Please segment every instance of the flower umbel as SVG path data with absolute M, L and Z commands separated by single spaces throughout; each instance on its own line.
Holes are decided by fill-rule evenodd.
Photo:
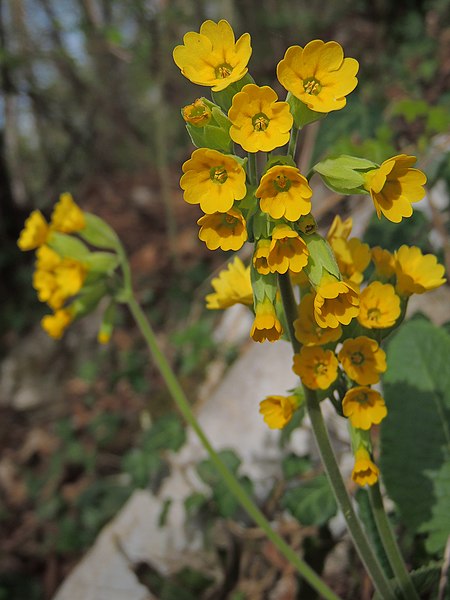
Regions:
M 352 480 L 362 487 L 366 485 L 374 485 L 378 480 L 379 470 L 372 460 L 371 460 L 369 452 L 362 446 L 355 452 L 355 464 L 352 473 Z
M 210 86 L 214 92 L 224 90 L 228 85 L 241 79 L 248 71 L 247 66 L 252 50 L 250 44 L 250 35 L 246 32 L 236 42 L 233 30 L 227 20 L 221 20 L 217 23 L 207 19 L 201 26 L 199 33 L 189 31 L 183 38 L 184 45 L 177 45 L 173 52 L 173 57 L 176 64 L 180 69 L 182 74 L 193 83 L 205 86 Z
M 235 158 L 210 149 L 200 148 L 193 152 L 191 158 L 182 165 L 184 174 L 181 178 L 180 185 L 184 192 L 183 196 L 185 201 L 191 204 L 200 204 L 200 208 L 207 214 L 218 212 L 225 213 L 232 208 L 235 200 L 240 200 L 246 195 L 246 187 L 245 182 L 246 176 L 244 170 Z
M 343 108 L 346 104 L 346 96 L 355 89 L 358 81 L 356 77 L 359 66 L 358 62 L 352 58 L 344 58 L 343 48 L 336 42 L 332 41 L 325 43 L 320 40 L 313 40 L 303 48 L 299 46 L 292 46 L 288 48 L 282 61 L 278 64 L 277 71 L 278 80 L 288 91 L 314 111 L 325 113 Z
M 253 294 L 250 276 L 250 267 L 246 267 L 237 255 L 234 260 L 230 261 L 226 269 L 222 270 L 217 277 L 212 279 L 211 284 L 216 292 L 206 295 L 206 307 L 209 309 L 225 309 L 237 303 L 241 303 L 247 305 L 253 305 Z
M 358 336 L 360 337 L 345 340 L 338 354 L 338 358 L 349 378 L 361 385 L 373 384 L 379 382 L 380 374 L 386 371 L 386 354 L 379 346 L 377 341 L 365 336 Z
M 348 417 L 353 427 L 365 430 L 370 429 L 372 425 L 380 423 L 387 415 L 387 411 L 384 400 L 379 392 L 368 387 L 363 386 L 353 388 L 347 391 L 344 397 L 342 404 L 343 412 L 344 416 Z
M 363 290 L 360 295 L 360 310 L 357 319 L 362 326 L 371 329 L 380 329 L 392 327 L 399 317 L 401 312 L 400 299 L 395 292 L 394 287 L 390 284 L 384 284 L 378 281 L 374 281 Z
M 289 142 L 289 133 L 293 123 L 293 119 L 287 102 L 278 102 L 278 97 L 275 91 L 267 86 L 260 87 L 254 84 L 249 84 L 233 97 L 232 106 L 227 114 L 232 124 L 230 130 L 230 136 L 234 142 L 238 143 L 246 152 L 256 152 L 260 151 L 269 152 Z
M 326 389 L 336 380 L 338 371 L 338 362 L 334 354 L 331 350 L 325 350 L 321 347 L 313 346 L 308 347 L 303 346 L 298 354 L 295 354 L 293 358 L 293 370 L 301 379 L 304 384 L 311 389 Z
M 398 223 L 405 217 L 411 217 L 413 210 L 411 204 L 420 201 L 425 195 L 424 187 L 427 178 L 423 172 L 417 169 L 411 168 L 416 161 L 416 157 L 401 154 L 384 161 L 379 168 L 366 173 L 364 186 L 371 196 L 379 219 L 382 213 L 389 221 Z
M 282 429 L 291 419 L 295 410 L 298 408 L 298 401 L 296 396 L 279 396 L 275 395 L 266 397 L 263 401 L 260 402 L 260 408 L 259 412 L 263 415 L 265 423 L 272 429 Z
M 268 213 L 273 219 L 279 219 L 283 217 L 290 221 L 296 221 L 303 215 L 309 214 L 311 209 L 311 201 L 312 191 L 307 180 L 300 172 L 298 168 L 287 165 L 278 165 L 269 169 L 262 177 L 260 184 L 255 193 L 255 197 L 260 198 L 260 206 L 262 211 Z
M 444 278 L 445 270 L 444 266 L 438 263 L 437 259 L 434 255 L 430 254 L 423 255 L 419 247 L 410 247 L 403 245 L 399 250 L 395 252 L 395 271 L 397 279 L 396 288 L 397 292 L 403 296 L 409 296 L 415 293 L 421 294 L 441 286 L 445 283 L 446 279 Z

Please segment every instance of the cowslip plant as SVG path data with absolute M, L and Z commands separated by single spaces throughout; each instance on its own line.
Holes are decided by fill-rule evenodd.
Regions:
M 268 85 L 257 85 L 247 70 L 252 48 L 249 33 L 237 39 L 227 20 L 204 22 L 199 31 L 186 33 L 183 44 L 174 48 L 173 57 L 182 74 L 193 83 L 211 88 L 212 98 L 198 97 L 180 110 L 195 149 L 184 165 L 180 184 L 185 202 L 200 205 L 199 238 L 211 250 L 237 251 L 246 243 L 253 243 L 253 254 L 248 267 L 236 256 L 212 282 L 214 291 L 205 298 L 208 309 L 223 309 L 239 302 L 253 308 L 254 320 L 249 336 L 256 342 L 290 339 L 293 349 L 293 370 L 301 379 L 300 385 L 285 396 L 273 395 L 261 400 L 259 411 L 270 428 L 281 429 L 287 425 L 300 407 L 306 407 L 327 475 L 358 552 L 379 596 L 385 600 L 401 597 L 407 600 L 419 597 L 406 568 L 383 507 L 379 486 L 380 472 L 376 462 L 372 426 L 380 424 L 389 411 L 381 393 L 373 388 L 387 368 L 383 342 L 403 321 L 410 296 L 437 288 L 445 282 L 444 269 L 433 255 L 423 255 L 419 248 L 403 246 L 393 254 L 379 247 L 372 248 L 351 234 L 353 220 L 336 217 L 325 237 L 319 234 L 314 215 L 314 197 L 310 179 L 317 174 L 330 189 L 344 195 L 357 194 L 371 196 L 378 216 L 396 223 L 412 215 L 412 204 L 423 199 L 426 176 L 414 167 L 415 157 L 400 154 L 381 163 L 346 155 L 322 160 L 304 175 L 294 162 L 299 132 L 309 124 L 325 118 L 329 112 L 345 108 L 346 98 L 357 86 L 358 61 L 345 56 L 338 42 L 311 41 L 303 47 L 290 47 L 276 69 L 278 80 L 288 93 L 284 101 Z M 176 378 L 157 345 L 154 333 L 132 292 L 130 269 L 118 236 L 99 218 L 81 211 L 68 193 L 62 195 L 48 224 L 39 210 L 32 212 L 18 241 L 21 250 L 36 250 L 36 269 L 33 282 L 39 298 L 54 311 L 43 319 L 42 326 L 53 338 L 59 338 L 71 322 L 92 311 L 105 296 L 110 298 L 97 339 L 106 344 L 114 326 L 115 305 L 122 303 L 128 305 L 181 412 L 200 438 L 222 478 L 245 509 L 311 586 L 325 598 L 338 598 L 275 531 L 215 451 L 194 416 Z M 373 515 L 395 579 L 388 578 L 357 516 L 337 463 L 319 405 L 327 397 L 341 417 L 347 420 L 355 462 L 351 477 L 358 486 L 369 486 L 374 508 Z M 364 275 L 371 263 L 374 268 L 369 280 Z

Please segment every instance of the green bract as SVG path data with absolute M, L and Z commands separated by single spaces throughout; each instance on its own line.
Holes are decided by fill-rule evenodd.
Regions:
M 365 159 L 343 155 L 336 158 L 328 159 L 318 163 L 313 168 L 314 171 L 320 174 L 325 184 L 332 190 L 338 193 L 349 195 L 352 194 L 367 194 L 368 192 L 364 188 L 364 173 L 378 167 L 379 166 L 371 161 Z

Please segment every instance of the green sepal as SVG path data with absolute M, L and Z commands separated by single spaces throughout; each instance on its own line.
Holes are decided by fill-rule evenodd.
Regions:
M 72 235 L 56 232 L 52 232 L 47 243 L 50 248 L 63 258 L 68 258 L 84 262 L 90 253 L 89 248 L 80 240 Z
M 347 155 L 338 156 L 340 157 L 327 159 L 316 164 L 313 168 L 322 178 L 326 186 L 335 192 L 348 195 L 355 194 L 366 194 L 368 193 L 364 186 L 364 173 L 377 168 L 377 165 L 371 161 L 361 158 L 354 157 Z
M 77 232 L 80 237 L 93 246 L 106 249 L 116 249 L 121 245 L 118 237 L 114 230 L 101 218 L 94 214 L 85 212 L 84 214 L 86 226 L 81 231 Z
M 364 430 L 357 428 L 353 427 L 349 420 L 348 422 L 351 442 L 353 452 L 356 452 L 359 448 L 363 447 L 370 453 L 372 449 L 370 434 L 370 430 Z
M 295 229 L 303 235 L 309 236 L 317 232 L 317 222 L 311 212 L 309 214 L 301 216 L 295 223 Z
M 108 305 L 103 314 L 102 321 L 100 327 L 98 336 L 100 337 L 102 333 L 110 338 L 113 331 L 117 316 L 117 305 L 114 299 L 111 299 Z
M 248 223 L 248 230 L 251 230 L 253 239 L 256 241 L 262 238 L 270 238 L 272 229 L 273 229 L 273 224 L 270 220 L 268 214 L 261 211 L 257 205 L 256 209 L 247 222 Z
M 311 110 L 307 105 L 302 102 L 294 96 L 289 92 L 286 99 L 290 107 L 291 114 L 292 114 L 294 119 L 294 123 L 297 128 L 301 128 L 306 125 L 322 119 L 326 117 L 328 113 L 323 113 Z
M 221 91 L 215 92 L 211 91 L 211 95 L 214 102 L 221 107 L 223 111 L 227 113 L 232 104 L 232 100 L 235 94 L 242 90 L 244 86 L 250 83 L 255 83 L 251 75 L 248 72 L 243 78 L 236 82 L 230 84 L 228 87 Z
M 328 242 L 323 237 L 316 233 L 314 233 L 303 237 L 309 252 L 308 264 L 304 267 L 306 275 L 307 275 L 313 287 L 318 287 L 322 279 L 324 270 L 340 280 L 341 278 L 340 272 L 332 250 Z
M 211 108 L 211 119 L 209 123 L 203 127 L 194 126 L 190 123 L 186 123 L 186 128 L 194 146 L 200 148 L 205 147 L 227 153 L 231 152 L 232 146 L 232 141 L 229 134 L 231 123 L 226 115 L 221 111 L 219 107 L 203 98 L 204 102 Z
M 252 260 L 250 267 L 251 280 L 254 298 L 254 306 L 256 311 L 256 305 L 263 302 L 265 299 L 269 299 L 274 305 L 277 291 L 277 278 L 276 273 L 270 273 L 266 275 L 261 274 L 254 268 Z
M 296 164 L 291 155 L 272 155 L 265 165 L 263 175 L 271 168 L 275 166 L 284 166 L 284 165 L 293 167 L 298 168 Z
M 118 267 L 119 263 L 119 259 L 116 254 L 105 252 L 93 252 L 86 256 L 83 260 L 83 264 L 87 267 L 89 271 L 102 274 L 110 274 Z
M 70 308 L 76 318 L 87 315 L 95 309 L 100 301 L 107 293 L 107 287 L 104 280 L 99 280 L 88 285 L 84 285 L 75 299 L 70 305 Z

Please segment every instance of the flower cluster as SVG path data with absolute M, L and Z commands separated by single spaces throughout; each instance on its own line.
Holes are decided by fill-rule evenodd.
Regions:
M 403 319 L 409 295 L 434 289 L 444 282 L 444 270 L 433 255 L 423 255 L 419 248 L 403 246 L 393 254 L 383 248 L 373 248 L 351 234 L 352 221 L 335 218 L 326 237 L 319 235 L 313 214 L 314 202 L 310 178 L 317 173 L 328 187 L 342 194 L 364 194 L 371 197 L 378 215 L 396 223 L 412 214 L 412 204 L 424 198 L 426 176 L 414 166 L 416 157 L 400 154 L 387 159 L 381 164 L 348 155 L 320 161 L 305 176 L 296 165 L 295 152 L 298 134 L 302 127 L 346 106 L 346 98 L 357 86 L 358 61 L 345 56 L 338 42 L 314 40 L 303 46 L 290 46 L 275 70 L 280 84 L 288 94 L 281 100 L 271 87 L 257 84 L 247 70 L 252 50 L 248 33 L 237 40 L 227 20 L 203 22 L 199 33 L 189 32 L 173 53 L 175 63 L 191 82 L 212 88 L 212 99 L 198 98 L 181 111 L 195 149 L 184 165 L 180 183 L 186 203 L 197 204 L 204 214 L 198 219 L 199 237 L 211 250 L 238 251 L 247 241 L 254 245 L 249 268 L 237 258 L 211 282 L 215 291 L 206 297 L 208 309 L 225 308 L 236 303 L 253 305 L 254 320 L 250 335 L 257 342 L 279 340 L 290 329 L 284 309 L 286 285 L 298 287 L 298 312 L 291 326 L 298 351 L 294 356 L 293 369 L 306 387 L 332 399 L 352 427 L 356 462 L 353 479 L 362 485 L 375 483 L 379 472 L 370 457 L 370 429 L 386 416 L 387 410 L 381 394 L 373 388 L 387 368 L 385 351 L 380 347 L 383 340 Z M 300 405 L 299 394 L 284 396 L 271 396 L 261 402 L 260 411 L 270 428 L 283 428 Z

